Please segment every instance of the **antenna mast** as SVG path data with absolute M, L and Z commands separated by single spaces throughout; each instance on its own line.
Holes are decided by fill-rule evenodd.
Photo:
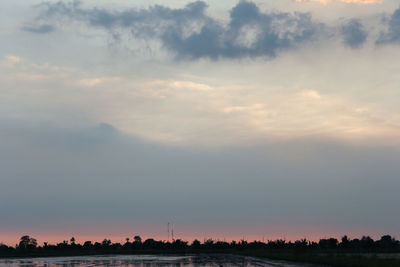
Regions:
M 172 230 L 171 232 L 172 236 L 172 241 L 174 241 L 174 235 L 173 222 L 172 224 L 172 228 L 171 226 Z
M 168 221 L 167 225 L 168 239 L 168 243 L 170 240 L 170 224 Z

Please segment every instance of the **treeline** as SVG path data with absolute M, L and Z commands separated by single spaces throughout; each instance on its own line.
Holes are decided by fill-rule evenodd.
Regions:
M 209 239 L 202 242 L 195 240 L 190 243 L 177 238 L 171 242 L 165 241 L 158 241 L 151 238 L 144 240 L 139 236 L 135 236 L 133 239 L 127 238 L 125 243 L 112 243 L 110 239 L 105 239 L 101 242 L 97 242 L 87 241 L 82 244 L 76 242 L 74 236 L 70 240 L 55 244 L 50 244 L 45 241 L 43 246 L 39 246 L 36 239 L 26 235 L 21 237 L 19 243 L 15 246 L 8 246 L 0 243 L 0 257 L 27 256 L 66 255 L 119 254 L 159 253 L 222 253 L 229 253 L 239 251 L 276 251 L 307 252 L 317 251 L 342 252 L 400 252 L 400 242 L 389 235 L 382 236 L 379 240 L 373 240 L 370 236 L 365 236 L 360 239 L 350 239 L 345 235 L 340 241 L 335 238 L 321 239 L 317 242 L 311 241 L 305 239 L 294 241 L 277 240 L 264 242 L 258 241 L 249 242 L 244 240 L 228 242 Z

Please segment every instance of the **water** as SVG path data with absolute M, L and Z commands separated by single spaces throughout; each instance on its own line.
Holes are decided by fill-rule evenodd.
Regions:
M 266 260 L 247 257 L 228 255 L 209 255 L 187 256 L 170 256 L 148 255 L 119 255 L 117 256 L 92 256 L 70 257 L 36 258 L 12 259 L 0 259 L 0 267 L 6 267 L 10 266 L 17 267 L 84 267 L 107 266 L 143 267 L 156 267 L 160 266 L 165 267 L 226 267 L 230 266 L 245 267 L 285 267 L 316 266 L 316 265 L 292 263 L 282 261 Z

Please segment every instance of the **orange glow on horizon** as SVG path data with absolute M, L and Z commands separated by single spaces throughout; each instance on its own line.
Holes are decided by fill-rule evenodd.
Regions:
M 280 226 L 263 226 L 236 227 L 232 226 L 222 227 L 221 226 L 207 227 L 182 226 L 175 229 L 175 239 L 181 239 L 190 242 L 196 239 L 202 242 L 208 239 L 230 242 L 234 240 L 238 241 L 243 239 L 247 241 L 264 241 L 282 239 L 289 241 L 293 241 L 305 238 L 311 241 L 317 241 L 322 238 L 333 237 L 339 239 L 346 234 L 351 238 L 359 238 L 364 235 L 368 235 L 375 239 L 377 239 L 386 234 L 391 234 L 381 230 L 362 228 L 356 228 L 341 229 L 338 227 L 326 227 L 310 226 L 292 227 L 288 226 L 284 227 Z M 19 238 L 25 234 L 37 239 L 39 245 L 43 245 L 44 241 L 50 244 L 57 244 L 65 240 L 69 242 L 73 236 L 77 243 L 83 244 L 85 241 L 100 242 L 105 239 L 109 239 L 114 243 L 125 243 L 127 237 L 132 241 L 135 235 L 141 236 L 143 240 L 150 238 L 157 240 L 167 241 L 167 233 L 166 228 L 161 230 L 150 227 L 133 227 L 136 229 L 142 229 L 141 233 L 129 230 L 129 226 L 116 229 L 112 227 L 102 227 L 95 230 L 86 228 L 77 230 L 70 229 L 57 231 L 57 229 L 45 230 L 33 229 L 29 231 L 14 230 L 5 232 L 0 232 L 0 242 L 10 246 L 14 246 L 19 242 Z M 252 230 L 245 230 L 246 228 Z

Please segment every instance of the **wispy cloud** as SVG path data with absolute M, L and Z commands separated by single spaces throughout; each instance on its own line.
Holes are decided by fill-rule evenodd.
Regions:
M 315 85 L 310 89 L 297 89 L 292 87 L 289 92 L 275 90 L 273 86 L 244 84 L 239 86 L 228 80 L 221 86 L 203 80 L 175 79 L 142 79 L 126 77 L 94 76 L 84 69 L 68 70 L 64 68 L 46 64 L 38 65 L 15 56 L 8 56 L 2 61 L 17 64 L 10 67 L 6 63 L 1 70 L 0 80 L 4 85 L 2 92 L 4 103 L 21 103 L 21 107 L 4 105 L 4 114 L 19 115 L 20 119 L 39 121 L 66 121 L 76 123 L 89 116 L 90 120 L 111 122 L 117 127 L 127 133 L 151 140 L 173 144 L 182 144 L 195 143 L 219 145 L 227 145 L 241 140 L 245 142 L 260 138 L 288 139 L 311 135 L 332 136 L 345 139 L 374 138 L 386 135 L 389 143 L 400 131 L 396 125 L 399 121 L 398 117 L 391 117 L 380 114 L 370 104 L 359 104 L 344 97 L 333 94 L 325 94 L 315 89 Z M 280 75 L 285 66 L 269 72 L 271 76 Z M 296 85 L 301 81 L 295 77 L 282 77 Z
M 28 25 L 21 28 L 24 31 L 41 34 L 44 34 L 49 33 L 54 31 L 55 29 L 52 25 L 46 24 L 44 25 Z
M 105 9 L 95 8 L 89 9 L 81 7 L 80 2 L 71 2 L 43 3 L 40 7 L 44 9 L 40 16 L 40 20 L 49 20 L 60 17 L 84 22 L 93 27 L 101 28 L 111 32 L 119 28 L 130 30 L 136 38 L 158 39 L 163 46 L 180 58 L 207 58 L 216 59 L 220 58 L 267 57 L 275 57 L 279 52 L 300 46 L 315 39 L 323 27 L 323 24 L 313 21 L 311 15 L 307 13 L 287 13 L 275 11 L 267 12 L 262 12 L 256 4 L 243 0 L 230 11 L 230 19 L 228 23 L 223 23 L 207 15 L 206 11 L 207 5 L 201 1 L 191 3 L 182 8 L 174 9 L 158 5 L 145 9 L 131 9 L 123 11 L 110 11 Z
M 399 8 L 389 17 L 384 19 L 384 22 L 387 27 L 386 31 L 382 32 L 377 42 L 379 44 L 397 43 L 398 45 L 400 42 L 400 8 Z
M 384 1 L 382 0 L 296 0 L 296 2 L 318 2 L 324 4 L 329 4 L 335 2 L 340 2 L 350 4 L 380 4 Z
M 1 60 L 0 61 L 0 66 L 3 66 L 9 68 L 15 67 L 14 66 L 22 61 L 22 59 L 21 58 L 14 55 L 7 55 Z
M 32 33 L 45 34 L 54 31 L 55 27 L 68 28 L 71 22 L 82 24 L 90 28 L 104 30 L 115 43 L 125 43 L 134 46 L 139 44 L 131 40 L 154 44 L 156 49 L 167 51 L 178 59 L 238 59 L 263 57 L 269 59 L 275 58 L 284 52 L 298 49 L 302 47 L 316 43 L 323 43 L 327 39 L 343 39 L 343 44 L 354 49 L 360 48 L 370 39 L 379 40 L 375 43 L 396 43 L 400 38 L 399 22 L 400 11 L 397 11 L 378 26 L 378 29 L 387 26 L 387 30 L 378 37 L 375 33 L 371 34 L 369 29 L 364 26 L 365 20 L 358 18 L 348 18 L 347 22 L 341 25 L 339 21 L 328 25 L 313 18 L 311 13 L 297 12 L 289 13 L 276 10 L 261 10 L 259 6 L 249 1 L 241 1 L 229 11 L 229 16 L 227 20 L 221 20 L 209 15 L 207 11 L 208 6 L 203 0 L 190 3 L 181 8 L 173 8 L 162 5 L 154 5 L 147 8 L 131 8 L 119 10 L 115 10 L 99 7 L 86 7 L 79 1 L 59 1 L 57 2 L 45 2 L 36 6 L 40 10 L 37 20 L 21 28 Z M 383 3 L 379 0 L 296 0 L 300 2 L 316 1 L 326 4 L 337 2 L 359 4 Z

